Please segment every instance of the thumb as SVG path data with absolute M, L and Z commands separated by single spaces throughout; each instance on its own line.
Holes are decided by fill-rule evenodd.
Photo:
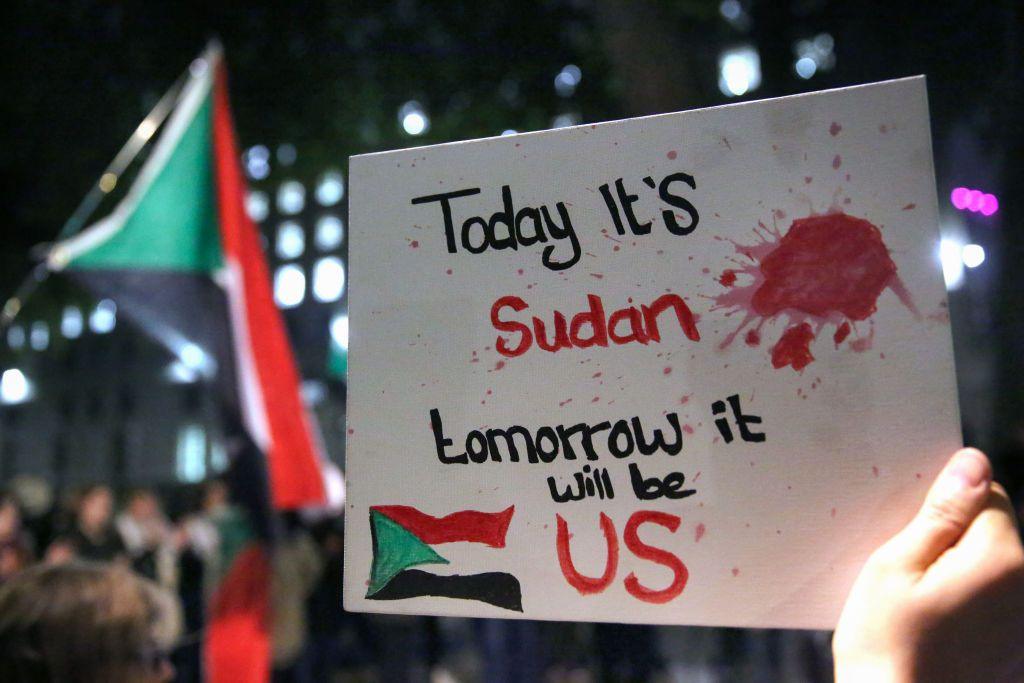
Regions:
M 956 543 L 985 506 L 992 478 L 992 469 L 987 457 L 978 449 L 966 448 L 955 453 L 931 487 L 923 505 L 912 521 L 890 541 L 893 559 L 909 570 L 924 571 L 944 552 Z

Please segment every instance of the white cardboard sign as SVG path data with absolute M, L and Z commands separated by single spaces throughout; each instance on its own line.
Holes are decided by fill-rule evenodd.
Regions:
M 345 602 L 349 610 L 393 613 L 734 626 L 833 627 L 849 587 L 868 553 L 907 521 L 943 462 L 961 443 L 945 289 L 937 256 L 937 211 L 924 78 L 910 79 L 688 112 L 354 157 L 351 161 L 350 324 Z

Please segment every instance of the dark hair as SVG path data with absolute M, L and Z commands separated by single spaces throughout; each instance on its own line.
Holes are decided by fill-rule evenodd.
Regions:
M 58 566 L 40 565 L 26 570 L 0 588 L 0 680 L 30 683 L 53 683 L 71 681 L 86 683 L 125 683 L 150 679 L 157 624 L 161 617 L 157 598 L 147 583 L 126 569 L 113 565 L 78 562 Z

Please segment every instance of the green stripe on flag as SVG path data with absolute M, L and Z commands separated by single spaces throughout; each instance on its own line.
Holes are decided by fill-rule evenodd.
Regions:
M 154 269 L 213 273 L 223 264 L 220 241 L 212 164 L 212 98 L 208 92 L 162 167 L 134 208 L 124 219 L 123 224 L 107 239 L 75 256 L 69 264 L 69 268 L 90 269 Z M 116 213 L 106 220 L 118 220 Z

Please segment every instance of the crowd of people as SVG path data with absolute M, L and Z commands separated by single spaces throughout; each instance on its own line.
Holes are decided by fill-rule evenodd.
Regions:
M 284 521 L 285 533 L 275 552 L 275 573 L 272 585 L 272 634 L 273 662 L 276 681 L 454 681 L 458 680 L 535 681 L 717 680 L 722 673 L 746 670 L 786 672 L 791 680 L 818 680 L 830 670 L 827 635 L 719 629 L 673 629 L 639 626 L 363 615 L 344 612 L 341 605 L 343 537 L 340 517 L 320 515 L 313 517 L 290 515 Z M 176 604 L 178 636 L 167 651 L 178 681 L 201 681 L 201 645 L 207 599 L 220 577 L 219 521 L 231 511 L 226 484 L 216 479 L 197 487 L 160 491 L 139 487 L 119 495 L 106 484 L 87 485 L 60 498 L 39 478 L 17 477 L 0 496 L 0 585 L 33 566 L 61 566 L 80 560 L 109 564 L 147 579 Z
M 1024 656 L 1017 643 L 1024 620 L 1024 552 L 1010 499 L 992 479 L 991 465 L 982 453 L 966 448 L 955 455 L 937 479 L 914 519 L 868 559 L 851 591 L 833 639 L 825 632 L 695 628 L 351 614 L 341 609 L 343 532 L 339 516 L 290 514 L 282 519 L 283 532 L 273 551 L 270 629 L 274 682 L 347 681 L 456 681 L 586 683 L 593 681 L 826 681 L 836 672 L 837 682 L 872 680 L 1022 680 Z M 234 513 L 222 481 L 161 496 L 151 489 L 129 490 L 117 507 L 115 493 L 106 485 L 87 486 L 56 505 L 44 481 L 16 478 L 0 498 L 0 680 L 72 680 L 58 674 L 65 666 L 94 666 L 97 670 L 80 680 L 202 681 L 201 652 L 205 600 L 218 581 L 222 522 Z M 120 632 L 101 613 L 119 612 Z M 75 653 L 75 648 L 98 647 L 94 653 Z M 144 679 L 125 672 L 149 671 Z M 121 661 L 119 672 L 103 669 Z

